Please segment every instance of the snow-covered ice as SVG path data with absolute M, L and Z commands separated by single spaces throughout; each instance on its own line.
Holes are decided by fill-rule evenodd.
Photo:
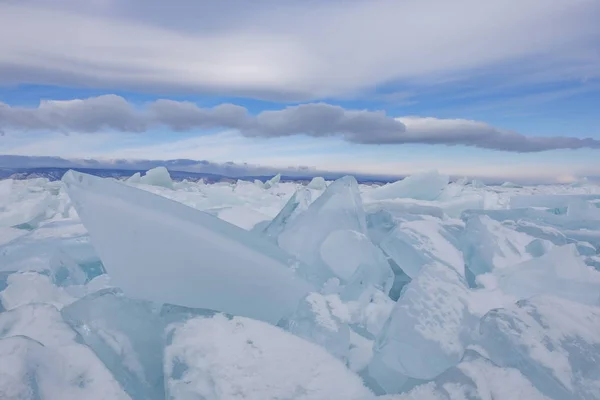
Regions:
M 57 183 L 42 178 L 0 181 L 0 399 L 233 399 L 479 400 L 600 399 L 600 186 L 584 180 L 576 185 L 523 186 L 509 182 L 495 186 L 465 179 L 454 182 L 434 170 L 383 186 L 360 184 L 351 176 L 333 182 L 317 177 L 307 184 L 286 182 L 278 175 L 254 182 L 181 182 L 173 180 L 165 168 L 158 168 L 119 182 L 70 171 Z

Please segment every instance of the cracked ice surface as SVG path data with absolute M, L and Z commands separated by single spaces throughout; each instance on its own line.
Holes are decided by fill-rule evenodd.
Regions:
M 280 176 L 254 182 L 214 183 L 173 181 L 165 168 L 119 182 L 71 172 L 60 183 L 40 179 L 0 181 L 0 399 L 252 399 L 461 400 L 600 399 L 600 187 L 588 182 L 577 185 L 521 186 L 509 183 L 497 187 L 466 179 L 449 183 L 448 177 L 432 171 L 381 187 L 359 184 L 350 176 L 331 183 L 319 178 L 306 185 L 282 181 Z

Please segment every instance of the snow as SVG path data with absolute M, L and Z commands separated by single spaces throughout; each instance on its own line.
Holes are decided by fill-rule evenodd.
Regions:
M 359 184 L 352 176 L 329 182 L 317 177 L 308 184 L 287 182 L 279 175 L 262 182 L 177 182 L 166 169 L 158 168 L 120 182 L 72 172 L 56 183 L 42 178 L 0 181 L 0 399 L 238 399 L 477 400 L 600 399 L 600 186 L 584 180 L 576 185 L 519 186 L 510 182 L 491 187 L 466 179 L 452 183 L 442 174 L 428 171 L 384 186 Z
M 351 400 L 369 400 L 373 396 L 359 378 L 345 367 L 343 363 L 333 358 L 322 349 L 282 330 L 262 322 L 241 317 L 229 319 L 220 314 L 210 318 L 195 318 L 171 327 L 171 343 L 167 344 L 165 351 L 165 372 L 168 377 L 167 390 L 170 399 L 183 399 L 200 398 L 208 400 L 230 399 L 249 400 L 277 399 L 322 400 L 337 398 Z

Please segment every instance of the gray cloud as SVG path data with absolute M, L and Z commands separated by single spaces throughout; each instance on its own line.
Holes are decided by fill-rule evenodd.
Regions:
M 347 110 L 341 107 L 322 103 L 315 103 L 289 107 L 282 110 L 261 112 L 257 117 L 252 127 L 244 132 L 246 135 L 261 136 L 284 136 L 302 134 L 318 137 L 340 134 L 344 136 L 348 141 L 359 142 L 362 137 L 369 136 L 376 137 L 394 134 L 401 134 L 406 129 L 402 123 L 389 117 L 383 112 Z
M 124 98 L 114 95 L 106 95 L 80 100 L 80 99 L 65 101 L 42 101 L 37 109 L 13 107 L 0 102 L 0 129 L 37 130 L 48 130 L 64 132 L 72 132 L 91 133 L 106 129 L 110 129 L 125 132 L 142 132 L 148 129 L 147 120 L 132 107 Z
M 253 120 L 249 115 L 247 110 L 243 107 L 231 104 L 222 104 L 210 109 L 206 108 L 200 108 L 190 102 L 179 102 L 171 100 L 160 99 L 150 104 L 148 108 L 149 116 L 150 120 L 158 124 L 165 125 L 176 131 L 186 131 L 194 129 L 204 129 L 223 128 L 244 129 L 251 125 Z
M 297 135 L 306 135 L 317 137 L 337 135 L 351 143 L 388 145 L 414 143 L 426 144 L 459 145 L 512 152 L 537 152 L 558 149 L 600 148 L 600 140 L 590 138 L 526 136 L 515 132 L 499 129 L 482 122 L 460 119 L 443 119 L 420 117 L 392 118 L 382 111 L 348 110 L 338 106 L 321 103 L 305 104 L 272 111 L 264 111 L 256 116 L 251 116 L 246 108 L 231 104 L 222 104 L 212 108 L 202 108 L 192 103 L 169 100 L 157 100 L 141 108 L 134 107 L 121 97 L 114 95 L 107 95 L 87 99 L 63 101 L 43 101 L 38 108 L 12 107 L 0 102 L 0 131 L 50 131 L 91 133 L 108 130 L 126 132 L 141 132 L 160 127 L 166 127 L 174 131 L 205 130 L 219 128 L 236 130 L 247 137 L 279 137 Z

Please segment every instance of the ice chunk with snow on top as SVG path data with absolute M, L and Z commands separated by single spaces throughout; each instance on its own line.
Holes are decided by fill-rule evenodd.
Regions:
M 422 267 L 434 261 L 448 265 L 464 276 L 464 262 L 462 254 L 457 248 L 452 237 L 444 228 L 439 220 L 425 219 L 426 220 L 409 221 L 401 224 L 381 241 L 380 246 L 387 255 L 394 260 L 399 267 L 411 278 L 416 277 Z
M 66 355 L 55 349 L 45 347 L 41 343 L 26 336 L 12 336 L 0 340 L 0 398 L 5 399 L 40 400 L 51 400 L 55 399 L 68 400 L 101 400 L 106 399 L 125 400 L 129 398 L 97 360 L 91 360 L 87 358 L 90 354 L 81 350 L 75 354 L 72 350 Z M 78 356 L 78 360 L 71 361 L 67 356 Z
M 410 198 L 420 200 L 433 200 L 437 199 L 449 182 L 449 176 L 440 174 L 436 171 L 432 171 L 424 173 L 412 175 L 402 180 L 382 186 L 373 190 L 369 194 L 370 198 L 377 200 L 399 198 Z
M 543 294 L 548 294 L 591 305 L 600 305 L 600 273 L 585 264 L 584 260 L 579 254 L 574 243 L 563 246 L 555 247 L 544 255 L 507 268 L 495 270 L 491 276 L 495 278 L 497 287 L 506 294 L 514 296 L 520 300 Z
M 600 339 L 600 308 L 572 302 L 555 297 L 539 296 L 528 300 L 524 300 L 511 307 L 490 311 L 480 322 L 480 344 L 493 362 L 502 367 L 518 368 L 532 383 L 541 392 L 550 398 L 558 400 L 591 399 L 600 398 Z
M 326 183 L 325 179 L 322 177 L 315 177 L 307 184 L 307 188 L 312 189 L 319 190 L 323 190 L 325 189 L 327 184 Z
M 0 293 L 0 302 L 4 309 L 9 310 L 31 303 L 44 303 L 51 304 L 59 309 L 77 300 L 63 288 L 55 286 L 51 281 L 50 277 L 34 272 L 24 272 L 22 273 L 15 273 L 8 276 L 6 280 L 7 286 Z
M 273 399 L 317 400 L 327 399 L 374 400 L 374 396 L 363 384 L 360 378 L 322 348 L 270 325 L 243 317 L 227 318 L 220 314 L 210 318 L 192 318 L 183 323 L 171 325 L 167 338 L 164 369 L 166 374 L 167 398 L 177 400 L 200 398 L 207 400 L 234 399 L 256 400 Z
M 471 328 L 473 321 L 467 307 L 467 290 L 466 283 L 456 271 L 444 265 L 434 263 L 423 268 L 418 276 L 408 284 L 393 310 L 389 320 L 377 339 L 374 348 L 374 356 L 367 373 L 388 393 L 399 393 L 410 378 L 427 380 L 432 379 L 448 368 L 458 364 L 463 354 L 465 346 L 464 341 Z
M 159 314 L 159 308 L 151 303 L 127 298 L 116 289 L 106 289 L 87 296 L 62 309 L 61 313 L 65 321 L 80 334 L 83 342 L 91 348 L 102 362 L 108 367 L 127 393 L 134 399 L 164 399 L 164 379 L 162 367 L 162 353 L 164 324 Z
M 467 219 L 465 229 L 461 239 L 462 251 L 464 255 L 465 265 L 469 272 L 475 276 L 493 271 L 496 268 L 503 268 L 514 265 L 532 258 L 531 252 L 540 248 L 538 247 L 529 247 L 534 241 L 533 246 L 540 244 L 540 239 L 536 239 L 524 233 L 515 231 L 484 215 L 474 215 Z M 543 245 L 550 247 L 550 242 Z
M 262 238 L 210 215 L 165 198 L 118 182 L 70 171 L 63 178 L 68 193 L 82 221 L 89 232 L 94 246 L 102 260 L 114 285 L 121 288 L 128 296 L 164 303 L 217 310 L 264 320 L 273 323 L 296 308 L 298 302 L 312 287 L 295 275 L 290 266 L 298 264 L 290 256 Z
M 552 209 L 556 209 L 569 206 L 574 201 L 590 201 L 600 199 L 600 194 L 584 195 L 562 195 L 559 194 L 555 195 L 515 195 L 510 198 L 510 208 L 516 209 L 520 208 L 543 207 Z
M 556 245 L 564 245 L 568 243 L 567 238 L 563 232 L 556 228 L 547 224 L 529 221 L 525 219 L 520 219 L 516 221 L 507 220 L 503 222 L 503 225 L 519 232 L 522 232 L 536 238 L 543 239 L 551 242 Z
M 2 391 L 7 389 L 17 393 L 26 393 L 25 399 L 97 400 L 106 399 L 130 399 L 106 368 L 88 347 L 78 343 L 77 335 L 62 319 L 59 312 L 53 306 L 42 304 L 33 304 L 20 307 L 0 314 L 0 357 L 3 361 L 0 366 L 0 398 L 20 398 L 18 397 L 4 397 Z M 10 366 L 10 376 L 7 380 L 3 370 L 5 365 Z
M 540 393 L 516 368 L 500 368 L 474 350 L 467 350 L 460 364 L 445 371 L 433 381 L 416 387 L 409 392 L 401 395 L 381 396 L 377 398 L 381 400 L 464 400 L 468 399 L 481 400 L 549 400 L 549 398 Z
M 45 191 L 32 193 L 24 190 L 20 190 L 15 193 L 11 193 L 5 206 L 0 206 L 0 227 L 22 227 L 28 229 L 35 227 L 42 221 L 50 217 L 54 214 L 53 206 L 55 206 L 55 200 L 51 194 Z
M 301 274 L 316 284 L 320 286 L 328 279 L 335 276 L 321 257 L 319 249 L 326 238 L 333 232 L 339 230 L 352 230 L 363 234 L 367 234 L 365 216 L 356 178 L 346 176 L 335 181 L 326 189 L 324 193 L 311 204 L 306 211 L 300 214 L 294 219 L 286 224 L 278 239 L 279 246 L 306 263 L 307 270 L 298 269 Z
M 279 236 L 285 228 L 287 224 L 291 223 L 298 215 L 307 210 L 311 201 L 311 191 L 305 188 L 299 188 L 290 198 L 281 210 L 265 228 L 262 232 L 262 234 L 271 240 L 277 242 Z
M 302 338 L 319 345 L 324 348 L 331 354 L 337 358 L 346 361 L 348 355 L 350 343 L 350 330 L 347 324 L 350 320 L 350 316 L 347 308 L 342 302 L 338 295 L 324 295 L 312 292 L 300 302 L 299 306 L 295 313 L 289 317 L 282 320 L 278 326 Z

